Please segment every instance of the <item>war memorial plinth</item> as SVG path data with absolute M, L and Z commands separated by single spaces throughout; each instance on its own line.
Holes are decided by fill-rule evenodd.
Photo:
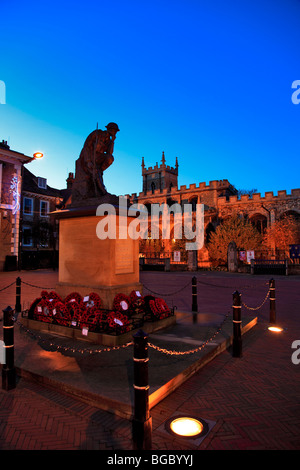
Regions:
M 122 293 L 128 295 L 134 290 L 142 292 L 142 286 L 139 281 L 139 247 L 138 240 L 127 239 L 99 239 L 96 234 L 97 225 L 103 217 L 96 217 L 96 208 L 83 208 L 77 209 L 70 209 L 57 213 L 59 224 L 59 276 L 56 290 L 59 295 L 64 298 L 71 292 L 75 291 L 84 296 L 92 292 L 97 293 L 102 299 L 104 308 L 112 309 L 114 299 L 117 294 Z M 116 230 L 118 234 L 121 216 L 116 211 Z M 127 218 L 128 224 L 131 218 Z
M 114 160 L 112 153 L 116 133 L 119 129 L 115 122 L 106 125 L 107 131 L 95 130 L 87 138 L 76 164 L 76 174 L 72 189 L 71 200 L 53 213 L 59 222 L 59 263 L 58 282 L 54 291 L 44 291 L 32 302 L 26 316 L 22 316 L 22 322 L 26 328 L 114 347 L 132 340 L 132 336 L 141 326 L 147 334 L 177 323 L 174 308 L 170 309 L 164 300 L 150 295 L 142 297 L 142 285 L 139 280 L 139 240 L 129 236 L 128 228 L 134 218 L 129 216 L 127 198 L 115 196 L 107 192 L 103 182 L 103 172 Z
M 103 182 L 103 172 L 114 162 L 113 151 L 115 138 L 119 129 L 116 123 L 109 123 L 106 127 L 107 131 L 95 130 L 87 138 L 79 157 L 76 162 L 76 169 L 75 178 L 72 188 L 72 203 L 63 210 L 59 210 L 55 214 L 59 222 L 59 277 L 56 291 L 62 298 L 74 290 L 84 296 L 91 292 L 95 292 L 102 298 L 104 308 L 111 309 L 115 297 L 119 292 L 128 295 L 134 290 L 141 291 L 142 287 L 139 281 L 139 242 L 130 238 L 122 239 L 118 237 L 120 224 L 129 224 L 131 219 L 120 215 L 118 197 L 107 192 Z M 99 239 L 96 232 L 97 224 L 107 215 L 100 217 L 96 216 L 97 207 L 102 204 L 108 204 L 115 208 L 116 218 L 116 238 Z

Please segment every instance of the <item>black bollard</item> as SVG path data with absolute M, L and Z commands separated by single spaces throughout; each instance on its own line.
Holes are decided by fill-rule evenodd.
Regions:
M 152 446 L 152 417 L 150 416 L 149 405 L 148 363 L 148 348 L 147 335 L 141 329 L 133 336 L 134 340 L 134 354 L 133 358 L 134 364 L 134 414 L 132 422 L 132 433 L 134 450 L 151 450 Z
M 193 275 L 192 282 L 192 312 L 198 312 L 197 294 L 197 278 L 194 276 Z
M 21 312 L 21 278 L 19 277 L 17 277 L 16 282 L 16 299 L 15 310 L 16 314 Z
M 236 290 L 233 294 L 233 338 L 232 349 L 233 357 L 242 357 L 242 348 L 241 325 L 241 294 L 237 291 Z
M 276 313 L 275 294 L 275 280 L 273 279 L 272 278 L 269 282 L 269 288 L 270 292 L 269 296 L 270 300 L 270 323 L 276 323 Z
M 14 330 L 13 309 L 9 306 L 3 310 L 3 339 L 5 351 L 5 355 L 6 361 L 2 368 L 2 389 L 7 391 L 12 389 L 16 387 L 16 373 L 14 365 Z

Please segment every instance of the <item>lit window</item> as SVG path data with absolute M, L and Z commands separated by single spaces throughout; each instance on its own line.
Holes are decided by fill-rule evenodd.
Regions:
M 24 197 L 23 204 L 23 213 L 27 215 L 32 215 L 33 213 L 33 199 L 26 197 Z
M 48 201 L 45 201 L 41 200 L 40 203 L 40 216 L 42 217 L 46 217 L 48 215 L 49 209 L 49 205 Z

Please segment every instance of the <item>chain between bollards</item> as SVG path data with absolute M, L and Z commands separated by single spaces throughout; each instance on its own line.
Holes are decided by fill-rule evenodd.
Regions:
M 274 279 L 270 279 L 269 284 L 269 289 L 270 295 L 269 293 L 270 303 L 270 323 L 276 323 L 276 306 L 275 299 L 276 301 L 275 288 L 275 281 Z
M 197 278 L 194 276 L 193 275 L 192 282 L 192 305 L 193 319 L 193 323 L 196 323 L 197 321 L 198 304 L 197 299 Z
M 151 450 L 152 446 L 152 417 L 150 416 L 149 405 L 149 394 L 148 371 L 148 338 L 146 333 L 140 329 L 133 337 L 134 341 L 134 352 L 133 356 L 134 366 L 134 410 L 132 424 L 132 433 L 134 450 Z
M 2 368 L 2 389 L 7 391 L 12 389 L 16 387 L 16 371 L 14 365 L 14 326 L 13 309 L 9 306 L 3 310 L 3 339 L 5 351 L 5 363 Z
M 15 310 L 16 314 L 21 312 L 21 278 L 19 277 L 17 277 L 16 282 L 16 299 Z
M 241 325 L 242 321 L 241 320 L 241 294 L 237 291 L 236 290 L 233 294 L 233 338 L 232 349 L 233 357 L 242 357 L 242 346 Z

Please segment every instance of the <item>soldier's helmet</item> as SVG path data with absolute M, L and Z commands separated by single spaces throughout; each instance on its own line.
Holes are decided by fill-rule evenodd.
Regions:
M 105 126 L 107 129 L 108 130 L 112 129 L 116 131 L 119 131 L 120 130 L 117 124 L 113 122 L 111 122 L 106 126 Z

